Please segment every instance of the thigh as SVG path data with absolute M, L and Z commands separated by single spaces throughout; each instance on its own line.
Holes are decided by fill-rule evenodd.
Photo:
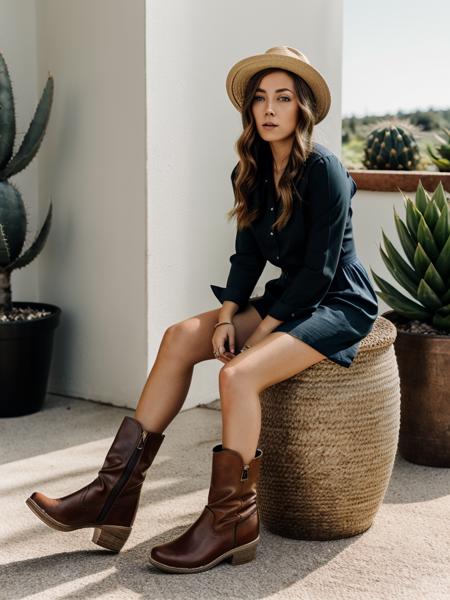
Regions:
M 187 318 L 170 326 L 167 330 L 165 336 L 166 342 L 178 350 L 185 356 L 189 355 L 189 361 L 194 364 L 205 360 L 214 359 L 219 360 L 213 355 L 212 338 L 214 331 L 214 326 L 218 321 L 220 308 L 203 312 Z M 232 320 L 235 327 L 235 340 L 236 348 L 240 349 L 262 319 L 257 310 L 250 303 L 246 308 L 233 316 Z
M 291 377 L 297 374 L 327 357 L 304 342 L 285 332 L 273 332 L 244 352 L 231 360 L 221 369 L 228 372 L 231 378 L 235 378 L 238 383 L 244 381 L 259 393 L 266 388 Z

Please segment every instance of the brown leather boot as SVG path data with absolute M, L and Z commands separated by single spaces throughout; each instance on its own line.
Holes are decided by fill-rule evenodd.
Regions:
M 259 478 L 262 450 L 258 449 L 249 465 L 245 465 L 239 451 L 225 448 L 220 444 L 213 448 L 211 481 L 207 504 L 198 518 L 182 535 L 170 542 L 153 547 L 148 561 L 161 570 L 176 573 L 190 573 L 204 571 L 214 566 L 223 560 L 230 558 L 233 565 L 245 563 L 255 558 L 257 545 L 259 541 L 259 516 L 257 502 L 257 483 Z
M 147 470 L 152 463 L 164 438 L 164 434 L 144 431 L 140 422 L 127 415 L 123 420 L 96 479 L 78 491 L 57 499 L 50 498 L 39 492 L 35 492 L 26 500 L 26 504 L 46 525 L 61 531 L 70 531 L 82 528 L 95 527 L 92 541 L 98 545 L 117 552 L 122 548 L 130 534 L 137 510 L 141 491 Z

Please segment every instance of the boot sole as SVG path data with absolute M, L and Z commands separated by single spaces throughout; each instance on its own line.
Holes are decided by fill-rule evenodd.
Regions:
M 156 560 L 150 556 L 148 560 L 153 565 L 163 571 L 174 573 L 193 573 L 205 571 L 213 567 L 225 559 L 230 559 L 231 565 L 236 565 L 243 564 L 252 560 L 256 557 L 256 551 L 260 538 L 259 534 L 256 539 L 246 544 L 228 551 L 224 553 L 209 563 L 198 567 L 178 567 L 167 565 Z
M 33 513 L 46 525 L 58 531 L 67 532 L 85 528 L 94 528 L 92 542 L 102 547 L 115 552 L 119 552 L 127 540 L 131 532 L 132 527 L 107 525 L 98 526 L 98 524 L 89 524 L 77 527 L 64 524 L 56 520 L 49 515 L 31 498 L 27 498 L 26 503 Z

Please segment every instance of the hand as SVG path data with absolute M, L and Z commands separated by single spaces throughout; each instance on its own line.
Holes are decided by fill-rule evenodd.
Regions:
M 266 331 L 260 328 L 256 328 L 252 333 L 251 335 L 246 341 L 242 347 L 240 352 L 242 352 L 250 348 L 259 342 L 267 336 L 270 332 L 271 331 Z
M 235 357 L 234 349 L 235 335 L 234 324 L 222 324 L 215 328 L 212 339 L 213 351 L 216 358 L 225 363 Z M 226 349 L 228 345 L 229 350 Z

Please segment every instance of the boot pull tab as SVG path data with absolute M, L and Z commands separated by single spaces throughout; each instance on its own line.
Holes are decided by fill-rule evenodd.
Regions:
M 146 437 L 148 432 L 144 430 L 143 429 L 139 443 L 137 447 L 137 449 L 142 449 L 144 445 Z
M 249 465 L 244 465 L 241 475 L 241 481 L 246 480 L 248 479 L 248 475 Z

